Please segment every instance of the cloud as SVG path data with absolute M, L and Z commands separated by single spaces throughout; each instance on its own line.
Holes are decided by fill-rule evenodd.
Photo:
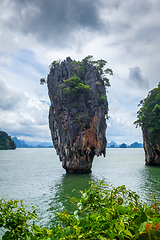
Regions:
M 128 109 L 123 107 L 123 110 L 122 108 L 118 111 L 115 113 L 110 113 L 110 119 L 108 120 L 107 129 L 107 141 L 114 141 L 119 144 L 120 144 L 123 142 L 130 144 L 137 141 L 140 142 L 142 142 L 142 134 L 140 128 L 138 129 L 137 130 L 133 124 L 134 120 L 135 122 L 136 116 L 135 118 L 136 112 L 131 113 L 131 112 L 128 111 Z
M 0 96 L 0 109 L 5 111 L 8 110 L 14 110 L 14 108 L 16 108 L 21 100 L 22 96 L 22 94 L 20 92 L 12 90 L 12 88 L 10 88 L 1 78 L 0 80 L 0 87 L 1 91 Z
M 129 80 L 133 86 L 138 86 L 140 88 L 144 88 L 149 89 L 148 79 L 145 77 L 143 77 L 142 72 L 138 66 L 137 66 L 133 68 L 131 68 L 129 69 L 130 73 L 129 71 Z
M 124 79 L 117 75 L 115 75 L 111 81 L 112 85 L 112 87 L 108 89 L 109 113 L 110 118 L 107 122 L 107 140 L 110 141 L 114 141 L 120 144 L 123 142 L 130 144 L 137 141 L 142 143 L 142 135 L 141 130 L 140 128 L 136 129 L 134 124 L 133 124 L 136 119 L 137 112 L 139 109 L 138 105 L 139 101 L 145 97 L 148 91 L 147 89 L 140 88 L 138 84 L 133 85 L 135 84 L 128 83 L 128 78 Z
M 50 141 L 50 135 L 48 123 L 48 113 L 49 109 L 48 102 L 39 100 L 31 97 L 26 92 L 22 92 L 8 86 L 4 81 L 0 79 L 0 87 L 1 91 L 0 98 L 0 128 L 8 133 L 13 136 L 20 136 L 23 138 L 32 138 L 38 140 L 42 139 Z
M 48 128 L 48 99 L 47 86 L 40 86 L 39 81 L 40 77 L 46 77 L 48 70 L 48 66 L 53 60 L 60 59 L 65 59 L 68 55 L 73 59 L 80 60 L 89 54 L 93 55 L 95 59 L 104 59 L 108 61 L 107 67 L 112 68 L 114 72 L 114 76 L 110 78 L 111 86 L 109 90 L 108 96 L 110 112 L 109 113 L 111 117 L 109 121 L 108 130 L 109 137 L 122 143 L 125 136 L 129 139 L 141 138 L 140 130 L 135 130 L 132 123 L 136 120 L 137 105 L 139 101 L 147 96 L 148 91 L 157 86 L 159 81 L 159 68 L 160 56 L 159 52 L 160 34 L 159 16 L 160 10 L 160 0 L 132 0 L 128 1 L 120 0 L 99 0 L 95 1 L 91 0 L 48 0 L 1 0 L 0 7 L 0 70 L 1 76 L 0 85 L 1 89 L 0 104 L 0 127 L 14 135 L 33 138 L 36 136 L 43 139 L 50 136 Z
M 3 11 L 1 11 L 3 22 L 5 28 L 9 29 L 18 34 L 27 36 L 30 35 L 38 41 L 46 44 L 47 43 L 51 46 L 58 46 L 65 47 L 69 45 L 73 45 L 69 42 L 74 40 L 74 31 L 78 32 L 82 29 L 86 29 L 88 31 L 95 31 L 102 32 L 104 29 L 104 23 L 101 18 L 99 13 L 99 9 L 100 1 L 84 0 L 60 0 L 56 1 L 50 0 L 34 0 L 36 1 L 29 0 L 25 1 L 17 0 L 13 0 L 11 4 L 8 0 L 3 0 L 2 7 L 3 5 Z

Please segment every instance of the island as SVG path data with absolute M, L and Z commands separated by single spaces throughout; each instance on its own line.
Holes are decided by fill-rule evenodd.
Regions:
M 106 139 L 106 119 L 108 116 L 108 103 L 106 93 L 106 88 L 110 86 L 109 80 L 106 76 L 106 74 L 112 75 L 113 71 L 109 68 L 103 69 L 107 62 L 103 60 L 92 61 L 92 56 L 88 56 L 81 61 L 76 61 L 68 57 L 63 62 L 55 61 L 50 65 L 50 71 L 47 77 L 47 83 L 49 96 L 51 103 L 49 114 L 49 126 L 51 133 L 53 143 L 57 153 L 58 154 L 63 167 L 67 173 L 90 173 L 94 156 L 99 156 L 103 154 L 105 157 L 107 140 Z M 42 85 L 45 81 L 45 79 L 40 79 Z
M 1 130 L 0 131 L 0 150 L 3 150 L 16 149 L 16 145 L 12 139 L 11 136 L 10 136 L 5 132 Z
M 136 127 L 140 126 L 142 130 L 143 136 L 143 145 L 145 153 L 145 161 L 146 165 L 155 165 L 160 166 L 160 83 L 159 83 L 157 88 L 155 88 L 149 92 L 147 97 L 145 99 L 141 100 L 139 105 L 141 106 L 140 110 L 137 113 L 137 119 L 134 123 L 136 124 Z

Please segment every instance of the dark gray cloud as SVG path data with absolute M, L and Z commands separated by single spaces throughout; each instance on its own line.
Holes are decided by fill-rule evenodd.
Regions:
M 148 89 L 149 87 L 148 83 L 148 79 L 145 77 L 143 77 L 142 73 L 139 67 L 137 66 L 133 68 L 129 68 L 130 72 L 129 73 L 129 80 L 132 85 L 137 86 L 140 88 L 144 88 Z
M 55 0 L 28 0 L 24 1 L 18 0 L 13 0 L 11 4 L 6 7 L 6 12 L 8 7 L 10 11 L 7 18 L 4 21 L 5 26 L 14 31 L 20 32 L 25 35 L 29 34 L 33 34 L 37 40 L 51 44 L 54 46 L 61 44 L 63 46 L 67 45 L 68 40 L 72 40 L 71 45 L 74 39 L 73 35 L 74 31 L 78 31 L 82 29 L 86 29 L 89 31 L 102 31 L 104 24 L 100 17 L 99 10 L 100 0 L 95 1 L 91 0 Z

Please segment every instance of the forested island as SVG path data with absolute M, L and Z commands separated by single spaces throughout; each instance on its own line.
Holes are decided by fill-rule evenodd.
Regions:
M 11 136 L 10 136 L 5 132 L 1 130 L 0 131 L 0 150 L 3 150 L 16 149 L 16 145 L 12 139 Z
M 143 136 L 143 144 L 145 152 L 145 161 L 146 165 L 160 165 L 160 83 L 159 83 L 157 88 L 155 88 L 149 92 L 147 97 L 145 99 L 141 100 L 139 105 L 141 106 L 140 110 L 137 113 L 137 120 L 135 121 L 136 127 L 140 126 L 142 130 Z
M 143 148 L 143 144 L 141 143 L 135 142 L 129 145 L 125 144 L 127 143 L 117 144 L 116 142 L 112 141 L 109 143 L 107 141 L 107 148 Z

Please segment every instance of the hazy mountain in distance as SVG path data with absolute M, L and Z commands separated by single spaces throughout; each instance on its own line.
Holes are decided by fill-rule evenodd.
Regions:
M 53 147 L 53 143 L 52 142 L 48 142 L 32 141 L 27 141 L 21 140 L 16 137 L 11 138 L 13 139 L 18 149 L 19 148 L 31 148 L 29 147 L 34 148 L 43 147 L 41 148 L 45 147 L 43 148 Z
M 16 138 L 18 137 L 14 137 L 11 139 L 13 139 L 15 143 L 17 148 L 25 148 L 30 147 L 23 141 Z
M 39 147 L 37 146 L 44 147 L 48 147 L 53 146 L 53 143 L 51 142 L 47 142 L 33 141 L 25 141 L 27 145 L 29 145 L 33 147 Z
M 116 148 L 120 146 L 115 142 L 113 141 L 109 142 L 107 142 L 107 146 L 108 148 L 113 147 L 114 148 L 115 147 Z
M 141 143 L 136 142 L 134 143 L 133 143 L 129 146 L 127 147 L 132 148 L 143 148 L 143 144 Z
M 143 148 L 143 144 L 141 143 L 135 142 L 130 145 L 125 144 L 127 148 Z M 118 148 L 123 144 L 118 145 L 116 142 L 112 141 L 111 142 L 107 142 L 107 148 Z

